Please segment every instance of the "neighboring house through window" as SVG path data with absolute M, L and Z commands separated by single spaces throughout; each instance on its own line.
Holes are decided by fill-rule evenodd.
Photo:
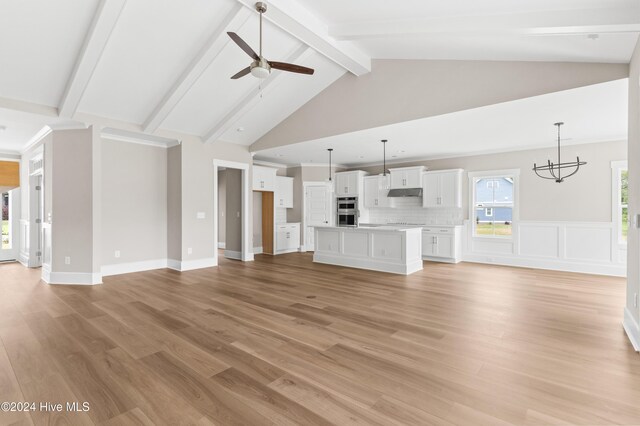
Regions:
M 511 238 L 513 234 L 513 222 L 516 216 L 516 181 L 519 170 L 469 173 L 472 196 L 472 206 L 471 217 L 474 237 L 492 237 Z
M 627 161 L 612 161 L 611 165 L 612 169 L 612 222 L 617 236 L 618 244 L 622 245 L 626 245 L 629 225 L 628 208 L 628 172 Z

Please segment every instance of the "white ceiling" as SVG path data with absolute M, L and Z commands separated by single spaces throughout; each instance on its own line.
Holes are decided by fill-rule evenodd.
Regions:
M 58 0 L 0 1 L 0 39 L 8 42 L 0 43 L 0 108 L 0 125 L 8 128 L 0 133 L 0 151 L 19 151 L 43 125 L 73 119 L 76 113 L 115 119 L 138 126 L 140 131 L 155 132 L 158 128 L 196 135 L 210 141 L 221 140 L 248 146 L 348 71 L 357 75 L 366 74 L 371 58 L 530 60 L 628 62 L 640 28 L 640 0 L 456 0 L 367 0 L 270 0 L 264 27 L 264 53 L 267 58 L 316 68 L 315 76 L 306 76 L 276 71 L 259 87 L 258 81 L 249 76 L 233 81 L 229 77 L 251 61 L 226 35 L 226 31 L 235 31 L 257 50 L 258 44 L 258 16 L 252 8 L 253 0 Z M 599 34 L 597 41 L 586 38 L 589 33 Z
M 381 139 L 387 139 L 387 161 L 398 162 L 419 159 L 451 157 L 474 153 L 509 151 L 552 146 L 556 144 L 557 133 L 553 123 L 563 120 L 562 138 L 566 144 L 575 144 L 626 139 L 628 116 L 628 79 L 615 81 L 438 116 L 371 129 L 256 152 L 255 159 L 291 165 L 305 163 L 326 163 L 328 158 L 326 148 L 333 148 L 333 161 L 338 164 L 355 166 L 382 162 L 382 148 Z
M 431 0 L 352 0 L 347 2 L 340 0 L 301 0 L 304 4 L 315 12 L 329 25 L 329 32 L 338 39 L 351 40 L 371 57 L 393 59 L 433 59 L 555 61 L 628 62 L 640 31 L 640 0 L 461 0 L 453 1 Z M 598 34 L 598 40 L 587 38 L 588 34 Z

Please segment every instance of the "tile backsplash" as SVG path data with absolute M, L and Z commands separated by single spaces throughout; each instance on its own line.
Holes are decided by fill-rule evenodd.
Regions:
M 395 198 L 393 208 L 370 208 L 368 222 L 377 224 L 392 223 L 410 223 L 434 225 L 461 225 L 463 222 L 463 214 L 461 208 L 440 209 L 428 208 L 422 207 L 422 198 L 408 198 Z

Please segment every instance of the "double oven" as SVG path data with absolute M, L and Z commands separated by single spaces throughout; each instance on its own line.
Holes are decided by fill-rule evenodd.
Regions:
M 345 227 L 358 227 L 358 218 L 359 214 L 358 209 L 358 197 L 337 197 L 337 222 L 338 226 Z

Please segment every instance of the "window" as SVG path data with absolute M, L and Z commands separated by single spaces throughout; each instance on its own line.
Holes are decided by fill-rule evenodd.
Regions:
M 0 249 L 11 249 L 10 221 L 10 216 L 9 209 L 10 211 L 9 197 L 9 193 L 0 193 L 1 215 L 0 217 L 1 233 Z
M 612 164 L 612 185 L 613 183 L 612 193 L 614 198 L 612 204 L 612 220 L 617 235 L 618 243 L 622 245 L 626 245 L 629 225 L 628 208 L 628 170 L 626 161 L 614 161 Z
M 470 184 L 472 188 L 472 209 L 473 237 L 486 237 L 513 238 L 513 223 L 515 215 L 516 181 L 518 170 L 513 171 L 470 173 Z

